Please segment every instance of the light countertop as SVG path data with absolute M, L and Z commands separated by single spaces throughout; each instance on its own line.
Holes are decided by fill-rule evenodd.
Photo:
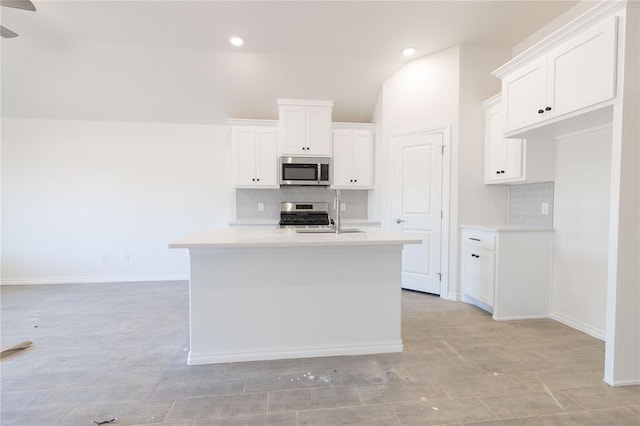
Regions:
M 464 224 L 459 226 L 461 228 L 492 232 L 552 232 L 555 230 L 553 228 L 545 227 L 538 227 L 519 225 L 474 225 Z
M 279 226 L 279 219 L 237 219 L 229 222 L 229 226 Z M 366 219 L 356 219 L 350 218 L 348 219 L 342 219 L 341 221 L 343 225 L 351 227 L 380 227 L 380 222 Z
M 335 234 L 335 233 L 317 233 L 312 234 L 296 233 L 294 229 L 266 228 L 252 228 L 237 228 L 215 229 L 201 232 L 181 239 L 170 244 L 168 248 L 250 248 L 273 247 L 308 247 L 331 246 L 361 246 L 419 244 L 421 240 L 408 238 L 399 233 L 391 232 L 368 228 L 365 232 Z

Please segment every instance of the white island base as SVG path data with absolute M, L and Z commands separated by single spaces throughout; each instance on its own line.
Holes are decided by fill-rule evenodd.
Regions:
M 279 243 L 251 244 L 246 241 L 236 244 L 207 244 L 206 239 L 172 244 L 173 248 L 189 248 L 191 265 L 190 290 L 190 349 L 188 360 L 189 365 L 259 360 L 398 352 L 402 352 L 401 325 L 401 268 L 403 243 L 418 242 L 400 239 L 396 234 L 376 233 L 378 241 L 369 234 L 313 235 L 304 237 L 285 230 L 272 230 L 275 236 L 281 236 Z

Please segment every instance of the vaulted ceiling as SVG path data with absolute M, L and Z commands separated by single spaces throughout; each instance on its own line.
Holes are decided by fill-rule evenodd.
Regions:
M 574 5 L 575 1 L 393 1 L 386 2 L 334 1 L 247 2 L 243 1 L 77 1 L 33 0 L 37 13 L 1 7 L 1 24 L 20 34 L 16 39 L 2 39 L 2 115 L 6 117 L 200 123 L 223 123 L 226 117 L 249 118 L 277 118 L 276 98 L 329 99 L 334 100 L 334 121 L 370 121 L 382 83 L 409 60 L 401 55 L 402 49 L 409 46 L 417 48 L 415 58 L 464 43 L 512 47 L 542 26 Z M 239 48 L 230 45 L 228 39 L 231 34 L 242 36 L 246 44 Z

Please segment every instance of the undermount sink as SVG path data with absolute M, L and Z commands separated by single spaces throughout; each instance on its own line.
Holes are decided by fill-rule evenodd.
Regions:
M 332 234 L 336 233 L 335 229 L 323 228 L 300 228 L 295 230 L 296 233 L 304 233 L 313 234 L 317 233 L 328 234 Z M 340 233 L 362 233 L 366 231 L 356 229 L 342 229 Z

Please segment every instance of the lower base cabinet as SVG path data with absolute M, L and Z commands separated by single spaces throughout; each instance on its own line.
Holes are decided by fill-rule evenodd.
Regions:
M 551 262 L 553 233 L 551 229 L 518 228 L 518 227 L 488 228 L 461 226 L 461 276 L 462 298 L 464 302 L 473 304 L 492 313 L 495 320 L 538 318 L 549 317 L 550 311 Z

